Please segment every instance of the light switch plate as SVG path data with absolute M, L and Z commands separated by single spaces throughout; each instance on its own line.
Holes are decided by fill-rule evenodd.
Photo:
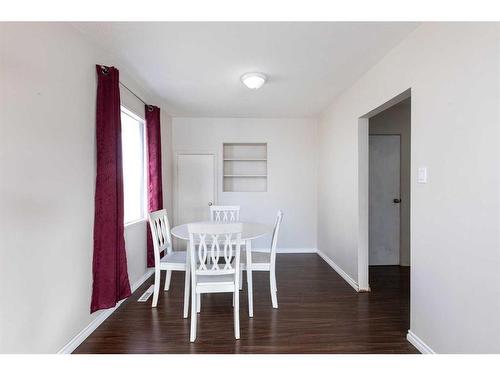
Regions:
M 418 168 L 417 183 L 421 184 L 425 184 L 428 182 L 427 171 L 427 167 L 420 167 Z

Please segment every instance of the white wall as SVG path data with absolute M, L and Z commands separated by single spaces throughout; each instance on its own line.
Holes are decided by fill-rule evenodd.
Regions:
M 406 89 L 411 88 L 412 102 L 412 125 L 411 155 L 412 159 L 411 204 L 411 331 L 438 353 L 481 352 L 500 352 L 500 231 L 500 91 L 499 24 L 431 23 L 420 27 L 335 101 L 320 119 L 319 130 L 318 247 L 357 281 L 358 222 L 358 119 Z M 416 184 L 416 170 L 418 166 L 428 166 L 429 184 Z
M 217 204 L 241 204 L 241 219 L 273 224 L 278 209 L 284 210 L 284 218 L 280 233 L 278 248 L 301 249 L 316 249 L 317 227 L 316 223 L 317 215 L 316 197 L 317 193 L 317 151 L 317 121 L 313 119 L 204 118 L 173 118 L 173 139 L 174 153 L 180 151 L 214 151 L 217 156 Z M 268 191 L 263 193 L 222 192 L 222 145 L 226 142 L 268 142 Z M 270 239 L 255 240 L 254 247 L 268 247 Z
M 0 23 L 0 32 L 0 286 L 0 352 L 45 353 L 57 352 L 100 313 L 89 314 L 92 282 L 92 257 L 95 172 L 95 114 L 96 86 L 95 63 L 115 65 L 120 69 L 121 80 L 145 99 L 161 106 L 155 97 L 133 80 L 122 63 L 93 45 L 78 31 L 69 25 L 60 23 L 36 23 L 16 24 Z M 145 273 L 145 223 L 140 223 L 126 228 L 126 238 L 129 278 L 132 285 Z M 168 142 L 171 132 L 171 122 L 166 114 L 162 113 L 165 153 L 169 152 Z M 166 192 L 171 192 L 171 155 L 166 154 L 165 174 Z M 122 99 L 129 107 L 142 108 L 142 104 L 123 93 Z
M 161 139 L 162 161 L 162 171 L 163 193 L 163 198 L 164 208 L 166 208 L 168 212 L 173 212 L 173 135 L 173 122 L 171 117 L 166 112 L 162 110 L 160 119 L 161 123 Z

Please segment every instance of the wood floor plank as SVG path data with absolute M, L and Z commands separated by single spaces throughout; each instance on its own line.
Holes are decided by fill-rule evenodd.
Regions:
M 153 282 L 152 278 L 145 283 L 76 349 L 75 353 L 306 353 L 419 353 L 405 338 L 409 326 L 409 267 L 385 266 L 370 267 L 370 293 L 357 293 L 316 254 L 277 254 L 278 310 L 272 308 L 267 273 L 254 272 L 254 318 L 248 318 L 246 290 L 240 293 L 240 310 L 241 340 L 235 340 L 233 334 L 232 296 L 228 294 L 203 295 L 202 308 L 198 321 L 197 339 L 195 343 L 189 343 L 189 319 L 182 319 L 183 299 L 183 273 L 173 272 L 170 291 L 166 292 L 161 289 L 158 307 L 153 310 L 149 301 L 145 303 L 136 302 L 139 297 Z

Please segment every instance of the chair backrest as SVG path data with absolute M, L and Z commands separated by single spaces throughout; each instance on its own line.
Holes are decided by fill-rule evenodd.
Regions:
M 273 231 L 271 243 L 271 265 L 273 266 L 275 265 L 276 255 L 276 250 L 278 238 L 280 227 L 283 217 L 283 211 L 279 210 L 276 218 L 275 225 Z
M 169 222 L 166 209 L 155 211 L 148 214 L 149 223 L 151 231 L 152 238 L 154 250 L 154 254 L 155 264 L 160 262 L 160 253 L 165 250 L 169 253 L 172 251 L 172 242 Z
M 192 275 L 209 275 L 238 274 L 240 261 L 240 251 L 241 235 L 243 227 L 242 223 L 197 223 L 195 224 L 188 224 L 190 260 Z M 219 260 L 224 261 L 219 264 Z M 233 263 L 233 256 L 235 260 Z
M 210 208 L 210 220 L 220 222 L 230 222 L 239 221 L 240 213 L 240 206 L 216 206 L 212 205 Z

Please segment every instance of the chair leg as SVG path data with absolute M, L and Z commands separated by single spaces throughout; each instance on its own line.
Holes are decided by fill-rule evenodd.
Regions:
M 171 270 L 167 270 L 166 272 L 165 283 L 164 290 L 166 291 L 170 290 L 169 289 L 171 278 L 172 271 Z
M 248 303 L 249 317 L 253 317 L 253 293 L 252 270 L 251 247 L 251 243 L 250 241 L 246 241 L 246 267 L 247 285 Z
M 275 272 L 271 271 L 270 274 L 270 288 L 272 303 L 273 308 L 278 308 L 277 295 L 277 290 L 276 281 Z
M 193 312 L 196 311 L 197 307 L 197 302 L 196 304 L 198 294 L 195 289 L 195 285 L 192 285 L 191 300 L 191 307 L 192 311 L 191 316 L 191 325 L 190 338 L 190 342 L 194 342 L 196 338 L 197 320 L 197 314 Z
M 189 309 L 189 303 L 190 283 L 190 271 L 188 267 L 185 272 L 185 282 L 184 301 L 184 308 L 183 317 L 186 318 L 188 317 Z
M 197 293 L 197 310 L 196 308 L 197 313 L 200 313 L 201 309 L 201 293 Z
M 233 292 L 234 300 L 234 321 L 235 339 L 240 339 L 240 331 L 239 310 L 239 291 L 236 287 L 234 294 Z
M 153 291 L 153 294 L 152 307 L 156 307 L 158 302 L 159 293 L 160 285 L 160 272 L 162 272 L 158 269 L 159 270 L 155 270 L 154 293 Z
M 240 267 L 240 272 L 239 285 L 239 289 L 242 290 L 243 288 L 243 268 Z

